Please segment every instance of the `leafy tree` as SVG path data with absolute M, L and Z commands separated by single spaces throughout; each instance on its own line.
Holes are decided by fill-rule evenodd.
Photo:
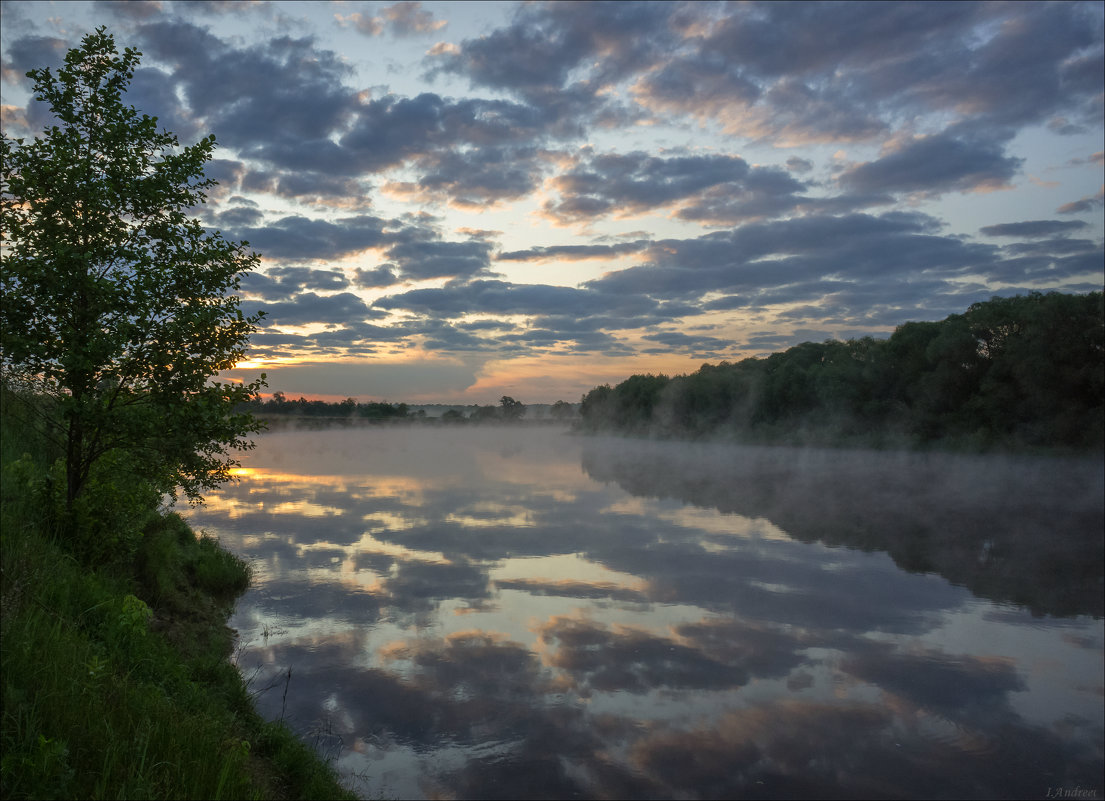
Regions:
M 633 375 L 614 387 L 613 395 L 616 406 L 616 417 L 618 424 L 628 430 L 646 430 L 652 418 L 654 408 L 659 401 L 661 392 L 669 382 L 668 376 L 660 375 L 649 374 Z
M 561 420 L 570 418 L 575 415 L 575 410 L 571 404 L 563 400 L 558 400 L 553 405 L 551 409 L 551 413 L 554 418 Z
M 1023 296 L 996 299 L 972 305 L 964 316 L 978 344 L 977 349 L 986 369 L 980 380 L 980 395 L 971 403 L 988 429 L 1034 443 L 1085 444 L 1100 442 L 1102 425 L 1103 350 L 1103 294 L 1073 295 L 1033 292 Z
M 237 293 L 241 274 L 254 268 L 259 260 L 246 243 L 231 242 L 205 230 L 189 210 L 204 201 L 213 181 L 202 176 L 216 143 L 212 135 L 189 147 L 122 100 L 142 54 L 128 47 L 120 56 L 113 38 L 101 27 L 68 53 L 56 76 L 49 68 L 30 70 L 36 100 L 48 103 L 56 122 L 30 141 L 3 136 L 0 217 L 2 255 L 0 329 L 3 368 L 8 379 L 30 383 L 50 399 L 41 404 L 50 432 L 64 451 L 65 508 L 68 513 L 108 463 L 126 463 L 135 474 L 172 493 L 178 485 L 191 500 L 228 477 L 234 462 L 228 452 L 253 446 L 246 437 L 262 426 L 234 408 L 256 396 L 265 379 L 246 385 L 214 382 L 216 374 L 238 363 L 261 315 L 244 316 Z
M 472 412 L 469 419 L 474 421 L 483 422 L 493 421 L 499 419 L 499 411 L 496 407 L 489 405 L 477 406 Z
M 606 427 L 617 427 L 617 422 L 614 412 L 613 390 L 608 383 L 593 389 L 581 397 L 580 406 L 580 414 L 584 427 L 590 429 L 598 429 Z
M 523 403 L 509 396 L 503 396 L 500 400 L 500 407 L 501 415 L 504 420 L 518 420 L 524 415 L 526 406 Z

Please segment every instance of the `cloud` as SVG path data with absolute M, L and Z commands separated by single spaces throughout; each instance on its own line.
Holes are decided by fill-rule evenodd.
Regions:
M 1047 125 L 1048 129 L 1060 135 L 1074 135 L 1087 132 L 1086 126 L 1071 123 L 1066 117 L 1058 116 L 1051 119 Z
M 576 166 L 550 180 L 550 186 L 559 193 L 559 200 L 546 203 L 545 212 L 559 223 L 586 222 L 606 215 L 629 216 L 664 207 L 678 208 L 677 215 L 686 219 L 731 219 L 776 214 L 795 205 L 793 194 L 804 186 L 779 169 L 751 167 L 740 157 L 722 155 L 657 157 L 638 151 L 627 154 L 596 154 L 586 149 Z M 730 200 L 734 195 L 741 199 L 737 203 Z
M 25 74 L 32 69 L 49 68 L 55 71 L 64 62 L 64 58 L 70 45 L 66 40 L 57 37 L 33 35 L 26 35 L 16 39 L 9 44 L 2 65 L 3 80 L 14 85 L 31 86 L 31 80 Z M 7 15 L 7 8 L 5 8 L 5 18 Z
M 313 334 L 264 333 L 255 342 L 268 355 L 386 353 L 417 347 L 477 359 L 566 354 L 654 357 L 672 354 L 714 358 L 787 343 L 801 332 L 881 332 L 906 319 L 933 319 L 995 292 L 1099 289 L 1101 193 L 1072 189 L 1069 198 L 993 226 L 948 218 L 934 201 L 947 194 L 1012 189 L 1002 202 L 1041 190 L 1022 175 L 1038 139 L 1100 132 L 1104 39 L 1101 4 L 795 4 L 519 3 L 486 18 L 500 20 L 465 38 L 383 43 L 393 66 L 404 49 L 409 78 L 444 78 L 438 92 L 367 86 L 366 54 L 343 56 L 323 35 L 423 36 L 441 28 L 451 7 L 377 3 L 333 20 L 332 10 L 285 13 L 279 5 L 217 3 L 115 4 L 73 12 L 66 24 L 6 3 L 4 78 L 13 98 L 26 96 L 25 69 L 58 63 L 90 12 L 114 20 L 144 56 L 127 98 L 187 142 L 214 131 L 222 148 L 206 172 L 219 181 L 199 219 L 262 254 L 264 270 L 242 284 L 252 303 L 268 302 L 283 321 L 311 321 Z M 41 102 L 3 109 L 7 133 L 48 122 Z M 542 286 L 538 265 L 560 263 L 580 285 Z M 1102 164 L 1097 145 L 1064 139 L 1080 157 L 1054 168 Z M 549 224 L 585 227 L 586 239 L 547 229 Z M 232 12 L 247 26 L 239 36 L 224 26 Z M 803 143 L 836 143 L 827 149 L 787 150 Z M 390 292 L 371 306 L 345 296 L 375 297 Z M 499 222 L 471 217 L 505 211 Z M 648 225 L 618 225 L 639 215 Z
M 394 270 L 396 265 L 382 265 L 372 269 L 358 268 L 355 273 L 355 282 L 358 287 L 367 288 L 385 287 L 397 283 L 398 279 Z
M 361 179 L 312 170 L 306 161 L 300 169 L 278 169 L 272 170 L 252 169 L 242 175 L 241 184 L 243 190 L 266 193 L 308 204 L 351 210 L 368 208 L 371 204 L 371 185 Z
M 508 26 L 463 42 L 456 53 L 444 53 L 430 59 L 433 72 L 453 72 L 466 76 L 474 85 L 513 91 L 529 99 L 543 98 L 566 87 L 577 67 L 587 64 L 587 79 L 577 83 L 576 88 L 585 83 L 584 96 L 592 99 L 599 90 L 648 65 L 651 51 L 672 41 L 665 23 L 671 9 L 662 5 L 644 2 L 575 5 L 537 4 L 519 7 Z
M 432 33 L 446 27 L 448 21 L 442 20 L 435 20 L 433 13 L 423 10 L 421 3 L 406 0 L 381 9 L 382 16 L 396 36 L 403 37 Z
M 676 352 L 692 352 L 696 358 L 715 358 L 719 355 L 734 350 L 737 343 L 711 336 L 689 334 L 679 331 L 662 331 L 657 333 L 643 335 L 642 339 L 648 342 L 658 343 L 655 347 L 645 347 L 641 352 L 658 354 Z
M 251 271 L 243 276 L 241 280 L 242 290 L 249 296 L 266 300 L 279 299 L 287 299 L 295 291 L 289 291 L 285 288 L 280 286 L 278 282 L 258 271 Z
M 1102 207 L 1105 203 L 1105 185 L 1095 195 L 1083 197 L 1079 200 L 1064 204 L 1057 209 L 1057 213 L 1066 214 L 1073 214 L 1089 212 Z
M 742 112 L 747 113 L 762 93 L 760 85 L 747 77 L 738 63 L 732 63 L 727 59 L 694 53 L 674 57 L 669 61 L 659 63 L 656 68 L 638 80 L 631 88 L 632 97 L 642 106 L 659 115 L 670 113 L 686 114 L 703 122 L 715 121 L 731 126 Z
M 982 227 L 979 232 L 992 237 L 1015 237 L 1038 238 L 1048 237 L 1059 235 L 1089 227 L 1087 222 L 1079 221 L 1038 220 L 1015 223 L 998 224 Z
M 519 251 L 501 252 L 496 257 L 497 261 L 543 262 L 552 260 L 559 261 L 576 261 L 594 259 L 614 259 L 626 254 L 640 252 L 648 246 L 647 240 L 637 240 L 635 241 L 609 245 L 604 244 L 578 245 L 539 246 Z
M 239 160 L 216 157 L 206 163 L 204 169 L 205 177 L 215 181 L 217 185 L 213 190 L 209 190 L 209 200 L 213 199 L 220 200 L 224 199 L 243 205 L 249 205 L 255 208 L 259 205 L 256 202 L 237 193 L 247 173 L 246 165 Z
M 1084 253 L 1088 254 L 1097 253 L 1100 257 L 1100 243 L 1084 239 L 1072 239 L 1062 235 L 1051 238 L 1038 239 L 1032 242 L 1023 242 L 1013 243 L 1003 246 L 1002 251 L 1007 254 L 1018 256 L 1027 255 L 1036 256 L 1049 262 L 1057 257 Z
M 417 280 L 446 277 L 453 278 L 469 278 L 486 272 L 489 268 L 492 245 L 486 241 L 472 240 L 464 242 L 455 242 L 425 239 L 420 236 L 393 244 L 386 252 L 387 257 L 396 264 L 403 278 Z
M 235 48 L 203 28 L 183 20 L 169 19 L 138 26 L 138 37 L 147 56 L 173 68 L 174 83 L 180 88 L 192 114 L 201 118 L 219 140 L 251 158 L 261 158 L 292 168 L 324 164 L 330 134 L 343 128 L 358 105 L 355 93 L 344 85 L 344 79 L 351 75 L 351 68 L 333 51 L 318 48 L 310 37 L 276 36 L 261 45 Z
M 805 173 L 811 171 L 814 166 L 812 161 L 796 156 L 792 156 L 787 159 L 786 164 L 786 168 L 793 172 Z
M 938 194 L 951 191 L 968 192 L 1006 187 L 1019 170 L 1025 159 L 1005 155 L 1002 145 L 993 141 L 973 141 L 945 133 L 911 139 L 897 149 L 875 160 L 852 167 L 837 178 L 843 186 L 852 191 L 878 193 L 915 193 Z
M 810 6 L 797 14 L 785 9 L 757 9 L 755 13 L 728 15 L 704 43 L 704 50 L 742 52 L 742 62 L 761 77 L 780 80 L 799 75 L 807 81 L 816 76 L 843 100 L 853 95 L 883 104 L 886 111 L 943 111 L 966 114 L 990 127 L 1043 122 L 1057 109 L 1084 109 L 1100 89 L 1088 81 L 1070 81 L 1074 65 L 1084 49 L 1101 43 L 1097 13 L 1087 5 L 1035 6 L 1025 9 L 964 5 L 955 8 L 909 4 L 887 4 L 874 9 L 859 4 L 848 6 Z
M 807 198 L 796 195 L 804 186 L 790 177 L 784 170 L 776 168 L 755 168 L 746 179 L 740 182 L 711 187 L 696 199 L 678 210 L 675 216 L 681 219 L 700 222 L 709 225 L 730 225 L 752 220 L 778 217 L 807 205 Z M 865 199 L 864 205 L 868 205 L 870 201 Z
M 497 280 L 477 280 L 469 283 L 434 289 L 418 289 L 378 299 L 373 305 L 386 309 L 401 309 L 456 317 L 476 313 L 512 315 L 561 314 L 575 317 L 604 314 L 653 314 L 660 308 L 656 302 L 640 296 L 621 297 L 583 289 L 557 286 L 513 284 Z
M 788 145 L 816 143 L 862 141 L 882 135 L 889 130 L 889 125 L 873 114 L 866 103 L 822 85 L 816 86 L 796 77 L 785 77 L 778 80 L 764 92 L 760 104 L 740 121 L 727 119 L 724 126 L 726 131 L 743 134 L 759 140 L 777 139 Z
M 374 37 L 381 35 L 384 31 L 384 20 L 379 17 L 373 17 L 359 12 L 356 12 L 346 15 L 335 14 L 335 19 L 344 27 L 351 27 L 365 36 Z
M 33 136 L 36 132 L 32 130 L 28 122 L 23 109 L 16 106 L 4 104 L 0 106 L 0 122 L 2 122 L 5 135 L 10 135 L 12 139 L 22 136 Z
M 740 62 L 755 75 L 767 78 L 789 75 L 808 76 L 836 69 L 852 70 L 869 68 L 872 62 L 897 59 L 902 52 L 912 52 L 938 36 L 962 30 L 981 17 L 975 8 L 927 8 L 922 6 L 891 4 L 870 8 L 858 2 L 835 7 L 811 4 L 800 7 L 780 8 L 767 4 L 719 16 L 701 42 L 701 50 L 708 54 L 740 52 Z
M 434 19 L 433 13 L 422 9 L 420 2 L 404 1 L 382 8 L 379 16 L 374 17 L 356 11 L 348 15 L 334 14 L 335 18 L 343 27 L 352 27 L 360 33 L 370 37 L 380 36 L 387 31 L 399 38 L 410 37 L 432 33 L 446 27 L 447 21 Z
M 210 131 L 241 158 L 255 163 L 249 188 L 300 200 L 343 206 L 368 195 L 362 177 L 425 158 L 425 181 L 414 183 L 422 192 L 468 204 L 517 197 L 533 188 L 540 171 L 532 146 L 555 131 L 545 108 L 499 99 L 465 98 L 451 101 L 429 92 L 411 98 L 388 95 L 373 99 L 347 85 L 353 69 L 334 51 L 321 47 L 310 37 L 274 36 L 257 45 L 238 46 L 199 25 L 176 17 L 160 16 L 135 28 L 147 60 L 136 76 L 133 90 L 144 111 L 163 120 L 185 139 Z M 67 43 L 57 39 L 25 37 L 9 46 L 11 68 L 24 62 L 33 67 L 59 60 Z M 417 4 L 399 4 L 383 11 L 391 27 L 410 34 L 427 26 L 427 17 Z M 463 158 L 451 152 L 452 147 L 468 147 Z
M 441 126 L 440 117 L 444 101 L 438 95 L 423 93 L 414 98 L 400 98 L 390 95 L 370 102 L 360 109 L 352 125 L 339 141 L 342 150 L 351 154 L 360 169 L 374 171 L 401 164 L 405 160 L 429 149 Z
M 215 221 L 220 225 L 234 229 L 239 229 L 249 227 L 255 227 L 264 220 L 264 215 L 259 209 L 245 206 L 237 206 L 215 214 Z
M 476 382 L 476 370 L 473 366 L 433 358 L 401 363 L 382 361 L 351 360 L 331 361 L 308 361 L 296 364 L 266 366 L 263 371 L 269 375 L 269 384 L 291 396 L 317 394 L 323 386 L 332 395 L 379 398 L 393 398 L 410 402 L 421 397 L 440 398 L 460 395 Z M 236 370 L 229 372 L 231 376 L 252 381 L 262 371 Z
M 520 354 L 529 353 L 540 353 L 546 349 L 556 348 L 560 352 L 580 354 L 600 353 L 607 356 L 629 355 L 635 352 L 612 334 L 601 331 L 573 331 L 570 322 L 565 322 L 553 328 L 534 326 L 514 334 L 498 338 L 500 342 L 524 345 L 518 348 Z
M 890 212 L 880 215 L 813 216 L 744 225 L 735 229 L 707 234 L 693 239 L 657 241 L 650 247 L 646 263 L 609 273 L 584 285 L 611 294 L 644 294 L 677 298 L 693 298 L 712 291 L 756 293 L 793 285 L 811 286 L 810 281 L 832 277 L 851 282 L 877 277 L 884 282 L 893 276 L 953 276 L 972 268 L 983 271 L 995 261 L 996 249 L 936 234 L 941 224 L 933 218 L 919 213 Z
M 289 300 L 265 303 L 259 306 L 267 313 L 262 323 L 263 327 L 280 326 L 293 326 L 315 323 L 340 324 L 364 319 L 370 315 L 369 308 L 361 298 L 349 292 L 323 296 L 310 292 L 305 292 L 292 296 Z M 243 307 L 256 306 L 256 302 L 243 302 Z
M 921 9 L 909 5 L 869 7 L 854 5 L 818 6 L 812 4 L 797 9 L 748 6 L 720 15 L 701 14 L 701 21 L 670 59 L 658 54 L 654 70 L 642 75 L 633 88 L 637 101 L 656 112 L 686 114 L 718 125 L 730 133 L 788 143 L 865 140 L 885 133 L 889 127 L 855 89 L 867 72 L 886 68 L 886 62 L 903 59 L 903 54 L 927 53 L 941 37 L 946 37 L 957 27 L 966 27 L 973 9 Z M 899 87 L 917 81 L 917 73 Z
M 389 95 L 361 104 L 336 144 L 330 143 L 335 153 L 331 169 L 347 174 L 350 168 L 367 172 L 381 171 L 412 161 L 422 163 L 427 172 L 464 175 L 475 174 L 471 165 L 460 164 L 449 148 L 468 147 L 468 158 L 487 164 L 519 157 L 532 163 L 535 157 L 532 146 L 550 134 L 545 113 L 533 107 L 507 101 L 472 98 L 450 101 L 436 94 L 425 92 L 411 98 Z M 436 188 L 432 179 L 421 189 L 442 191 L 461 179 L 447 178 Z
M 522 198 L 536 188 L 544 168 L 536 148 L 525 148 L 488 146 L 436 152 L 418 159 L 418 167 L 421 174 L 417 181 L 405 183 L 390 183 L 384 187 L 386 191 L 429 202 L 450 202 L 456 206 L 483 210 L 500 202 Z
M 303 336 L 300 345 L 303 353 L 309 353 L 313 357 L 326 354 L 342 358 L 353 358 L 375 353 L 390 352 L 405 348 L 410 344 L 407 340 L 410 331 L 400 325 L 392 325 L 384 326 L 371 324 L 361 321 L 353 320 L 327 330 Z
M 94 5 L 98 11 L 102 11 L 121 18 L 136 20 L 144 20 L 163 15 L 166 5 L 158 0 L 114 0 L 96 0 Z
M 772 8 L 764 4 L 730 8 L 619 4 L 567 8 L 556 4 L 535 4 L 519 9 L 508 25 L 430 57 L 431 73 L 450 72 L 468 77 L 473 85 L 513 92 L 534 104 L 558 91 L 575 92 L 574 114 L 612 113 L 612 105 L 599 102 L 603 90 L 630 82 L 637 103 L 654 112 L 686 114 L 747 136 L 791 143 L 865 140 L 884 135 L 907 114 L 935 112 L 974 116 L 991 127 L 1040 123 L 1062 112 L 1068 117 L 1091 120 L 1100 92 L 1100 13 L 1086 3 L 1018 9 L 1001 6 L 888 4 L 875 7 L 861 4 Z
M 289 288 L 295 288 L 303 290 L 314 290 L 333 291 L 347 288 L 350 282 L 339 270 L 322 270 L 300 267 L 277 266 L 270 268 L 266 271 L 267 275 L 278 280 L 280 284 Z
M 390 239 L 384 232 L 386 221 L 379 218 L 365 215 L 338 219 L 332 222 L 318 219 L 311 219 L 298 215 L 289 215 L 265 226 L 240 228 L 233 233 L 234 238 L 247 240 L 252 248 L 268 259 L 294 261 L 335 259 L 388 243 Z

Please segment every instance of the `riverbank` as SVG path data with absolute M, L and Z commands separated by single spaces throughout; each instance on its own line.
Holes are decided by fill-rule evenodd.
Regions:
M 225 625 L 235 600 L 249 585 L 250 567 L 211 538 L 194 533 L 179 515 L 150 509 L 120 538 L 138 541 L 122 558 L 100 558 L 93 565 L 53 532 L 50 496 L 52 453 L 27 421 L 13 419 L 5 408 L 0 414 L 3 476 L 0 504 L 2 567 L 0 598 L 2 698 L 0 793 L 5 798 L 355 798 L 338 781 L 331 767 L 281 723 L 264 721 L 255 711 L 251 688 L 232 663 L 234 633 Z

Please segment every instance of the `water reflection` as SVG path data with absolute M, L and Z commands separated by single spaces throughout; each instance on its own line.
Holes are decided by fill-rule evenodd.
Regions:
M 1101 536 L 1105 525 L 1105 467 L 1100 459 L 1063 459 L 760 448 L 627 441 L 617 449 L 591 443 L 584 444 L 583 468 L 598 481 L 613 481 L 635 495 L 674 499 L 723 512 L 773 520 L 793 538 L 888 552 L 905 571 L 937 573 L 983 597 L 1022 604 L 1043 615 L 1105 615 L 1105 542 Z
M 1017 462 L 880 455 L 864 462 L 848 454 L 587 440 L 549 430 L 345 429 L 269 433 L 249 455 L 241 485 L 227 488 L 193 519 L 255 562 L 258 578 L 231 621 L 241 634 L 240 667 L 262 688 L 293 668 L 290 690 L 259 695 L 262 712 L 289 721 L 324 746 L 340 737 L 339 765 L 367 796 L 488 798 L 589 797 L 1022 797 L 1064 787 L 1102 790 L 1103 642 L 1101 616 L 1101 466 L 1038 460 Z

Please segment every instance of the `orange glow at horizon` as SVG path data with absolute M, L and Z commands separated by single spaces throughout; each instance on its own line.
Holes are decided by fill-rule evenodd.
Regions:
M 231 374 L 246 370 L 266 372 L 269 387 L 259 395 L 267 401 L 280 391 L 290 402 L 299 399 L 336 403 L 352 397 L 360 403 L 379 402 L 418 404 L 495 405 L 503 395 L 508 395 L 526 404 L 550 404 L 560 400 L 574 403 L 596 386 L 619 383 L 632 375 L 648 373 L 672 376 L 694 372 L 705 362 L 717 363 L 721 359 L 704 359 L 682 354 L 606 357 L 602 356 L 580 362 L 579 357 L 567 353 L 523 358 L 489 360 L 476 370 L 474 382 L 462 390 L 437 392 L 429 391 L 410 391 L 401 397 L 390 389 L 378 393 L 336 392 L 318 382 L 310 387 L 281 382 L 281 368 L 326 363 L 332 365 L 349 364 L 351 368 L 370 366 L 374 363 L 366 360 L 333 359 L 327 362 L 309 358 L 288 358 L 272 362 L 252 361 L 238 365 L 222 380 L 242 380 L 249 377 Z M 418 365 L 427 362 L 424 356 L 400 361 L 377 362 L 389 366 L 400 364 Z

